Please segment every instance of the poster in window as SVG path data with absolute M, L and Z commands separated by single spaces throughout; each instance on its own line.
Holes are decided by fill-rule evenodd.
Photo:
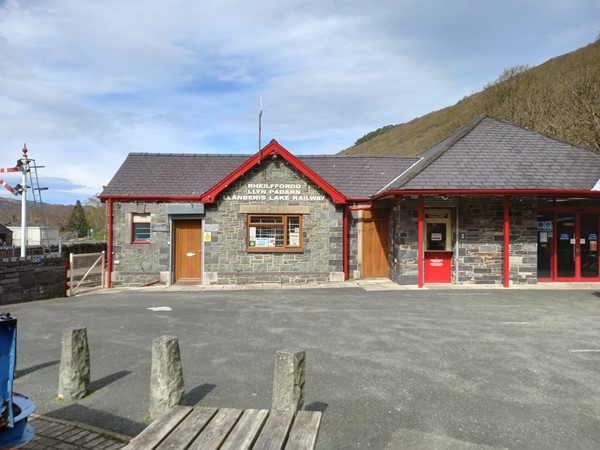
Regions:
M 250 227 L 249 234 L 250 232 L 250 239 L 251 241 L 256 239 L 256 227 Z
M 257 247 L 267 247 L 268 245 L 268 239 L 264 238 L 260 238 L 255 240 L 256 246 Z
M 268 241 L 268 247 L 275 247 L 276 245 L 276 239 L 274 238 L 269 238 Z
M 442 241 L 442 233 L 432 233 L 431 236 L 431 241 Z
M 299 246 L 300 244 L 300 237 L 299 232 L 292 232 L 294 233 L 289 233 L 288 242 L 289 240 L 288 244 L 291 246 Z

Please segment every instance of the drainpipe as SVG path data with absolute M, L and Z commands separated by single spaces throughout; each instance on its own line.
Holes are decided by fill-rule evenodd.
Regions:
M 422 195 L 419 195 L 418 198 L 418 287 L 423 289 L 424 283 L 424 254 L 423 247 L 423 216 L 424 200 Z
M 106 288 L 109 289 L 111 288 L 111 278 L 113 262 L 113 203 L 112 199 L 108 199 L 108 211 L 107 228 L 108 226 L 107 235 L 107 267 Z
M 347 281 L 349 278 L 349 219 L 350 211 L 347 205 L 344 205 L 343 218 L 343 261 L 344 281 Z
M 503 285 L 506 289 L 509 287 L 510 273 L 510 232 L 509 209 L 510 197 L 505 195 L 503 199 L 504 213 L 504 225 L 503 248 L 503 262 L 504 266 L 503 273 Z

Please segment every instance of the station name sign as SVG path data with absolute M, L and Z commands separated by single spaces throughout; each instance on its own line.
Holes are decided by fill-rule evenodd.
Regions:
M 322 201 L 326 198 L 324 195 L 308 195 L 305 191 L 303 194 L 303 185 L 299 184 L 259 183 L 247 183 L 247 193 L 243 194 L 224 195 L 223 200 L 254 201 Z

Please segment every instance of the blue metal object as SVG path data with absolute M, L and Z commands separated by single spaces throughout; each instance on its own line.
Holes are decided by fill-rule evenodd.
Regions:
M 35 409 L 35 405 L 26 397 L 12 392 L 16 361 L 17 320 L 8 313 L 0 314 L 0 450 L 17 448 L 34 438 L 33 428 L 27 423 L 27 419 Z

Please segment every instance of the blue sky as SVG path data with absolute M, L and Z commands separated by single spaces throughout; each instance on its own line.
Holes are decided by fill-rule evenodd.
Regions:
M 505 68 L 522 64 L 535 65 L 593 42 L 600 33 L 600 0 L 455 0 L 451 2 L 428 0 L 197 0 L 102 0 L 0 0 L 0 168 L 13 166 L 26 142 L 31 156 L 42 168 L 39 172 L 45 202 L 71 204 L 98 194 L 130 152 L 199 153 L 252 153 L 257 151 L 259 97 L 263 98 L 262 143 L 274 138 L 294 154 L 333 154 L 352 145 L 359 137 L 384 125 L 400 123 L 453 104 L 497 78 Z M 0 178 L 15 186 L 20 180 L 17 174 L 1 174 Z M 0 195 L 12 196 L 1 187 Z

